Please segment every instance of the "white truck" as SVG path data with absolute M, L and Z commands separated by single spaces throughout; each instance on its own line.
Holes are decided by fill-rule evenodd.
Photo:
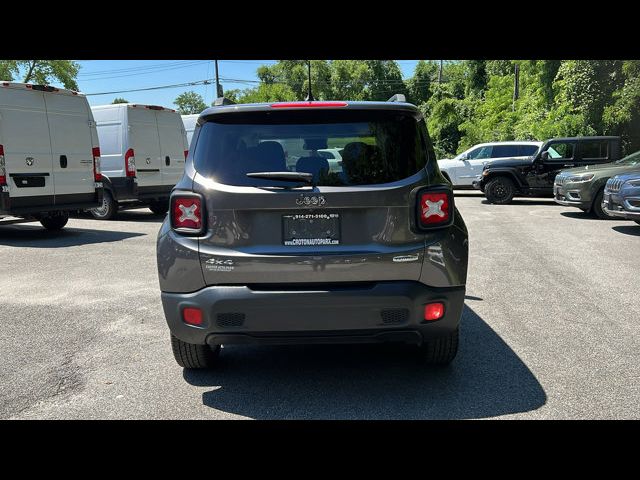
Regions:
M 190 115 L 183 115 L 181 116 L 184 126 L 187 137 L 188 145 L 190 146 L 193 134 L 199 114 L 192 114 Z
M 92 209 L 91 214 L 98 219 L 113 219 L 120 209 L 135 208 L 146 205 L 155 214 L 165 214 L 168 209 L 169 193 L 183 174 L 188 148 L 187 138 L 181 117 L 175 110 L 153 105 L 127 104 L 92 106 L 101 147 L 101 171 L 103 176 L 104 192 L 102 205 L 98 208 Z
M 86 97 L 78 92 L 49 86 L 0 81 L 0 224 L 39 221 L 46 229 L 59 230 L 67 223 L 70 211 L 87 209 L 101 204 L 103 191 L 100 170 L 100 149 L 94 119 Z

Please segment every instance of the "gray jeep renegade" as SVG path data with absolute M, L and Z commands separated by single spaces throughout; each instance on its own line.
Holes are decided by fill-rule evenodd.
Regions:
M 464 302 L 468 257 L 468 236 L 466 226 L 455 206 L 451 186 L 440 172 L 421 111 L 398 95 L 386 102 L 301 102 L 236 105 L 222 98 L 198 117 L 183 177 L 171 192 L 170 209 L 157 238 L 157 258 L 162 301 L 177 364 L 186 368 L 204 368 L 213 366 L 223 344 L 256 344 L 400 342 L 416 345 L 428 364 L 449 364 L 455 357 L 458 344 L 458 329 Z M 332 151 L 339 160 L 330 165 L 323 152 Z

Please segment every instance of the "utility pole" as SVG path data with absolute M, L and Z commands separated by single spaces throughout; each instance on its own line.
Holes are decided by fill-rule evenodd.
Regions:
M 516 63 L 514 69 L 514 86 L 513 103 L 512 110 L 515 111 L 515 103 L 516 101 L 519 97 L 519 64 Z
M 223 97 L 223 93 L 222 88 L 219 82 L 218 65 L 218 60 L 215 60 L 215 69 L 216 89 L 216 94 L 217 98 Z

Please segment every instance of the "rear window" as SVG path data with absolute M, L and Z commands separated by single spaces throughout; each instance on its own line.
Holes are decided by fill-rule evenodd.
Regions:
M 539 148 L 539 146 L 535 145 L 520 145 L 519 147 L 519 151 L 518 156 L 532 156 L 536 154 Z
M 492 158 L 502 158 L 513 157 L 518 156 L 518 145 L 498 145 L 493 147 Z
M 239 186 L 289 186 L 297 182 L 246 177 L 246 173 L 263 172 L 304 172 L 313 174 L 314 182 L 321 186 L 366 185 L 393 182 L 409 177 L 424 167 L 432 149 L 423 121 L 418 121 L 414 116 L 393 111 L 344 110 L 340 111 L 301 111 L 256 112 L 220 114 L 212 116 L 200 129 L 194 156 L 195 167 L 199 173 L 221 183 Z M 337 156 L 333 152 L 339 152 L 339 162 Z

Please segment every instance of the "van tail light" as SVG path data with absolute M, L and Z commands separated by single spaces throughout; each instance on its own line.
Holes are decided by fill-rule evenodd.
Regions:
M 97 183 L 98 182 L 102 181 L 102 177 L 100 167 L 100 156 L 101 156 L 99 147 L 92 147 L 93 163 L 94 179 Z
M 204 228 L 204 203 L 202 197 L 197 193 L 177 193 L 172 196 L 170 202 L 170 215 L 171 227 L 177 232 L 190 235 L 197 235 L 203 232 Z
M 129 148 L 125 154 L 125 168 L 127 177 L 136 177 L 136 171 L 134 151 L 132 148 Z
M 0 186 L 4 186 L 7 184 L 6 181 L 6 173 L 5 160 L 4 149 L 3 145 L 0 144 Z
M 453 221 L 454 206 L 453 193 L 450 189 L 439 187 L 437 188 L 430 188 L 419 191 L 417 197 L 417 224 L 422 229 L 429 229 L 445 227 L 451 225 Z
M 188 150 L 184 150 L 184 157 L 186 161 L 188 154 L 189 151 Z

